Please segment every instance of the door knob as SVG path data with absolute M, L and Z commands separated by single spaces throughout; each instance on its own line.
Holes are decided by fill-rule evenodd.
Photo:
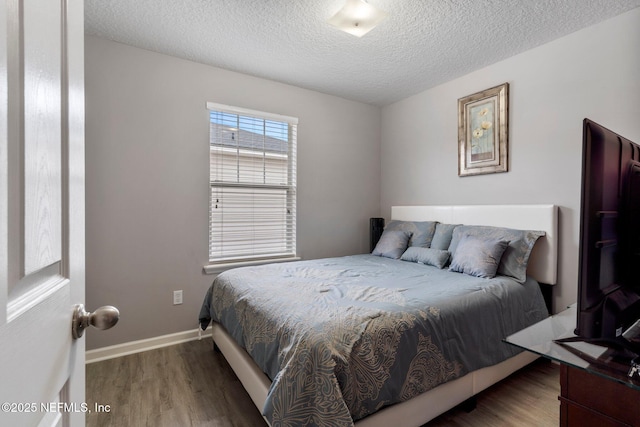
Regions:
M 116 307 L 110 306 L 104 306 L 97 309 L 92 313 L 87 312 L 83 304 L 77 304 L 74 308 L 72 323 L 72 333 L 74 340 L 82 337 L 84 330 L 90 325 L 91 325 L 100 330 L 105 330 L 114 326 L 119 321 L 119 311 Z

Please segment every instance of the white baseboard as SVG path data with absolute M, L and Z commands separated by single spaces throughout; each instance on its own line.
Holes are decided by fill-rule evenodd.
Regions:
M 85 353 L 85 358 L 86 364 L 92 363 L 128 355 L 150 350 L 173 345 L 199 339 L 200 337 L 205 338 L 211 338 L 211 325 L 199 335 L 199 328 L 195 329 L 156 337 L 135 341 L 109 346 L 87 351 Z

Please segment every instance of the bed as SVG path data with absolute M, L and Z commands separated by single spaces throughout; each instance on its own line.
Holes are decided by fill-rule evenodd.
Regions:
M 212 338 L 270 425 L 343 425 L 347 426 L 420 425 L 464 401 L 535 359 L 500 341 L 505 337 L 548 315 L 537 283 L 556 284 L 557 208 L 552 205 L 507 205 L 499 206 L 393 206 L 392 219 L 373 254 L 239 268 L 219 274 L 206 294 L 199 320 L 203 329 L 212 321 Z M 475 249 L 483 254 L 481 261 L 490 260 L 488 272 L 478 266 Z M 450 250 L 448 268 L 443 267 L 442 244 Z M 449 241 L 443 242 L 441 232 L 435 230 L 450 230 Z

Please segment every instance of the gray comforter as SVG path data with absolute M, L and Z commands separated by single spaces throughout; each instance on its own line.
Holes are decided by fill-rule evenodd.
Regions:
M 502 338 L 546 317 L 547 312 L 537 283 L 529 278 L 523 285 L 505 277 L 483 279 L 419 264 L 368 255 L 353 256 L 240 268 L 220 274 L 207 292 L 200 315 L 201 328 L 205 329 L 211 320 L 220 323 L 272 380 L 263 413 L 273 426 L 346 426 L 388 405 L 409 399 L 445 382 L 462 376 L 471 371 L 498 363 L 516 354 L 519 350 L 501 342 Z

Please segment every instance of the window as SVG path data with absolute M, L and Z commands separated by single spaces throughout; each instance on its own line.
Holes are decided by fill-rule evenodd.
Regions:
M 265 260 L 296 257 L 296 137 L 297 119 L 289 117 L 209 103 L 207 107 L 210 111 L 210 203 L 209 258 L 211 264 Z

